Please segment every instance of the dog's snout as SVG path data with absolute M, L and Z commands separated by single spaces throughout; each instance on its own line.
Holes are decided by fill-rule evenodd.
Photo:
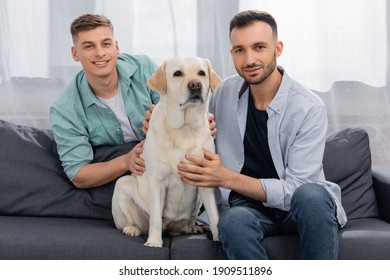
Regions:
M 200 81 L 198 80 L 191 80 L 188 85 L 188 88 L 191 90 L 200 90 L 202 87 L 202 85 Z
M 190 81 L 187 86 L 188 87 L 188 91 L 186 93 L 186 101 L 179 106 L 183 106 L 185 104 L 190 104 L 188 103 L 197 104 L 203 104 L 204 100 L 203 96 L 202 95 L 202 83 L 198 79 L 194 79 Z

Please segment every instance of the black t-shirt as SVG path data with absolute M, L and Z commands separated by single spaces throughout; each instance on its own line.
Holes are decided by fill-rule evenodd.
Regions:
M 251 94 L 249 94 L 248 110 L 246 128 L 244 139 L 244 144 L 245 162 L 243 167 L 241 173 L 254 178 L 279 178 L 274 165 L 269 148 L 267 127 L 268 115 L 266 111 L 261 111 L 256 108 Z
M 266 111 L 261 111 L 256 108 L 251 94 L 249 92 L 249 97 L 246 128 L 244 139 L 244 145 L 245 163 L 240 173 L 254 178 L 271 178 L 280 179 L 276 171 L 271 155 L 268 142 L 268 136 L 267 127 L 268 115 Z M 259 204 L 258 201 L 232 191 L 230 194 L 229 202 L 235 198 L 243 199 L 250 203 Z

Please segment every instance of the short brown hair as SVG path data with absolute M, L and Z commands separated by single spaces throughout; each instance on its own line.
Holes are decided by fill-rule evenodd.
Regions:
M 70 30 L 72 36 L 73 42 L 75 42 L 77 38 L 78 33 L 82 31 L 89 30 L 99 27 L 104 26 L 109 27 L 113 32 L 114 30 L 113 26 L 110 20 L 106 17 L 102 15 L 92 14 L 84 14 L 79 17 L 73 21 L 71 25 Z
M 261 21 L 266 23 L 271 26 L 274 39 L 277 40 L 278 37 L 277 24 L 273 16 L 268 13 L 264 11 L 256 10 L 247 10 L 241 12 L 234 16 L 230 23 L 230 29 L 229 38 L 231 33 L 234 28 L 239 28 L 247 26 L 251 24 L 256 21 Z

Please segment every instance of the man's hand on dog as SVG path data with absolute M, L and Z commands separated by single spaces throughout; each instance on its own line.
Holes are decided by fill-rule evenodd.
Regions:
M 193 186 L 199 187 L 214 188 L 220 186 L 225 186 L 229 179 L 229 171 L 223 164 L 219 156 L 219 155 L 205 149 L 203 149 L 204 157 L 197 156 L 189 154 L 187 154 L 185 158 L 190 162 L 180 162 L 178 165 L 178 173 L 181 177 L 184 182 Z
M 138 176 L 142 175 L 145 170 L 145 164 L 144 159 L 140 157 L 143 151 L 144 141 L 143 139 L 139 144 L 138 144 L 127 154 L 128 156 L 128 168 L 134 175 L 138 175 Z

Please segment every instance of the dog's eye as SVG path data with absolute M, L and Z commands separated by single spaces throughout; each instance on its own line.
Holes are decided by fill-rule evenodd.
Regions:
M 180 71 L 175 71 L 177 72 L 174 72 L 173 76 L 178 77 L 184 76 L 182 75 L 184 74 Z
M 206 76 L 206 73 L 202 70 L 200 71 L 199 71 L 198 75 L 202 76 Z

